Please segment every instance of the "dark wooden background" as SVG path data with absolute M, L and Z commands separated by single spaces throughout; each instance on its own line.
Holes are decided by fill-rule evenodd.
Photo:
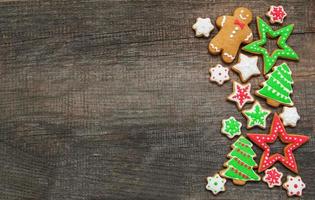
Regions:
M 208 39 L 196 39 L 191 27 L 197 17 L 211 17 L 213 23 L 217 16 L 231 13 L 237 6 L 246 6 L 253 10 L 254 16 L 263 16 L 271 4 L 283 4 L 288 14 L 284 24 L 295 23 L 295 30 L 288 42 L 301 56 L 300 62 L 289 62 L 295 80 L 293 99 L 302 118 L 296 129 L 288 128 L 288 132 L 305 134 L 311 137 L 311 141 L 295 152 L 301 176 L 308 187 L 304 190 L 304 199 L 315 199 L 314 171 L 315 167 L 314 135 L 315 105 L 315 66 L 314 61 L 315 4 L 313 0 L 303 1 L 292 0 L 284 1 L 196 0 L 142 1 L 136 0 L 78 1 L 70 0 L 44 1 L 0 0 L 0 195 L 0 199 L 55 200 L 167 199 L 176 200 L 231 199 L 287 199 L 286 192 L 280 188 L 269 189 L 264 182 L 248 183 L 244 186 L 234 186 L 229 180 L 226 192 L 215 197 L 205 189 L 205 177 L 220 170 L 233 141 L 220 134 L 221 120 L 232 115 L 246 124 L 244 119 L 233 104 L 224 100 L 231 92 L 231 81 L 221 87 L 208 83 L 208 68 L 222 62 L 218 56 L 210 56 L 207 51 Z M 250 80 L 255 90 L 264 78 L 260 77 Z M 278 168 L 286 175 L 293 174 L 277 163 Z M 251 26 L 257 39 L 256 25 L 252 22 Z M 276 144 L 273 150 L 280 151 L 281 144 Z M 268 130 L 253 129 L 263 134 Z M 235 74 L 231 73 L 233 80 L 239 80 Z M 262 152 L 255 147 L 259 156 Z M 274 48 L 271 43 L 267 48 Z M 217 28 L 211 35 L 217 33 Z

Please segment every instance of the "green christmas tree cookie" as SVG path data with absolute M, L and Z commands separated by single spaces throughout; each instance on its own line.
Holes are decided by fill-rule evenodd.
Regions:
M 267 99 L 267 103 L 272 106 L 277 107 L 281 104 L 289 106 L 293 106 L 293 103 L 289 95 L 293 92 L 292 85 L 294 83 L 291 76 L 292 73 L 290 69 L 286 63 L 284 63 L 280 65 L 273 68 L 273 72 L 265 76 L 269 79 L 262 83 L 263 87 L 261 89 L 256 91 L 255 94 L 259 96 Z
M 271 112 L 272 111 L 263 108 L 257 100 L 250 109 L 242 111 L 242 114 L 246 117 L 247 121 L 247 128 L 249 129 L 255 126 L 261 127 L 261 128 L 265 129 L 266 127 L 266 119 Z
M 228 158 L 230 158 L 224 165 L 226 168 L 220 171 L 220 175 L 226 178 L 232 179 L 234 184 L 238 185 L 242 185 L 246 184 L 247 181 L 260 181 L 260 176 L 256 174 L 256 173 L 253 168 L 257 167 L 257 164 L 254 159 L 256 156 L 255 152 L 252 149 L 252 143 L 244 137 L 240 136 L 238 140 L 234 143 L 232 144 L 232 148 L 233 150 L 228 154 Z
M 264 63 L 264 74 L 268 73 L 274 65 L 276 62 L 278 58 L 288 59 L 293 60 L 297 60 L 300 58 L 297 54 L 292 48 L 288 46 L 286 42 L 288 38 L 291 34 L 295 25 L 291 24 L 275 31 L 265 22 L 261 19 L 262 18 L 257 17 L 257 25 L 260 38 L 260 40 L 255 41 L 243 47 L 242 49 L 248 52 L 250 52 L 256 54 L 262 54 Z M 268 37 L 273 39 L 279 37 L 277 44 L 279 48 L 274 51 L 270 54 L 267 49 L 263 47 L 267 42 L 268 38 Z
M 236 136 L 241 134 L 241 126 L 242 126 L 241 122 L 237 121 L 234 117 L 229 117 L 231 118 L 222 120 L 222 125 L 221 132 L 227 136 L 228 138 L 232 138 Z

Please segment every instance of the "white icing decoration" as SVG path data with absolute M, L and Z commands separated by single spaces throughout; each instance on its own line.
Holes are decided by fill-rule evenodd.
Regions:
M 210 42 L 210 46 L 215 49 L 215 51 L 219 52 L 221 50 L 215 46 L 211 43 Z
M 223 16 L 222 22 L 221 23 L 221 27 L 223 27 L 226 20 L 226 16 Z
M 210 81 L 216 82 L 218 85 L 222 85 L 225 82 L 230 79 L 229 74 L 229 69 L 225 67 L 223 67 L 223 66 L 219 64 L 209 70 L 210 74 L 211 72 Z
M 298 115 L 297 108 L 295 107 L 283 107 L 283 110 L 281 114 L 279 115 L 282 120 L 284 125 L 286 126 L 290 126 L 295 127 L 297 123 L 297 122 L 300 118 L 299 113 Z
M 207 182 L 206 189 L 211 191 L 212 193 L 216 195 L 217 194 L 222 191 L 223 191 L 227 190 L 225 188 L 226 179 L 221 177 L 220 177 L 218 173 L 217 173 L 212 177 L 207 177 Z
M 248 41 L 252 35 L 252 33 L 250 33 L 245 39 L 245 41 Z
M 258 58 L 257 56 L 250 57 L 240 53 L 239 60 L 240 58 L 240 62 L 233 66 L 232 65 L 232 69 L 237 70 L 235 71 L 239 72 L 241 79 L 245 82 L 251 77 L 255 75 L 259 75 L 261 73 L 258 68 L 257 64 Z
M 198 37 L 203 37 L 201 36 L 208 37 L 209 37 L 210 33 L 214 28 L 214 27 L 211 22 L 210 18 L 199 18 L 201 17 L 197 18 L 196 23 L 191 27 L 195 30 L 197 38 Z
M 300 176 L 298 176 L 294 177 L 289 175 L 287 176 L 287 180 L 283 185 L 283 189 L 284 187 L 287 191 L 288 196 L 302 196 L 302 191 L 305 187 L 305 183 L 302 180 Z
M 222 54 L 234 60 L 235 57 L 225 52 L 225 53 Z

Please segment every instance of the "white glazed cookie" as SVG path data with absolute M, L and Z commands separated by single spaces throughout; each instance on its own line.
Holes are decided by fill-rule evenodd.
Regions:
M 201 17 L 197 18 L 196 22 L 192 27 L 195 31 L 196 37 L 200 37 L 204 36 L 205 37 L 209 37 L 210 33 L 214 28 L 213 24 L 211 22 L 210 18 L 199 18 Z
M 206 189 L 209 190 L 215 195 L 222 191 L 222 192 L 226 190 L 225 186 L 226 180 L 225 178 L 221 178 L 219 174 L 217 172 L 215 175 L 211 177 L 207 177 L 207 182 Z
M 287 126 L 295 127 L 297 123 L 297 122 L 300 118 L 300 117 L 297 111 L 296 107 L 283 107 L 283 109 L 282 113 L 279 114 L 281 115 L 279 115 L 282 120 L 284 125 Z
M 287 181 L 283 184 L 283 188 L 287 190 L 288 197 L 289 196 L 302 196 L 302 191 L 305 187 L 305 183 L 302 180 L 300 176 L 293 177 L 289 175 L 287 177 Z
M 232 66 L 232 69 L 238 73 L 239 74 L 242 81 L 243 82 L 244 82 L 248 81 L 251 77 L 256 75 L 260 75 L 261 72 L 259 70 L 257 65 L 258 57 L 256 56 L 249 57 L 241 53 L 240 52 L 239 61 L 236 65 Z
M 230 79 L 229 74 L 229 69 L 226 67 L 221 66 L 223 65 L 218 64 L 214 67 L 209 69 L 209 72 L 211 75 L 209 79 L 210 81 L 215 82 L 219 85 L 223 85 L 222 84 Z

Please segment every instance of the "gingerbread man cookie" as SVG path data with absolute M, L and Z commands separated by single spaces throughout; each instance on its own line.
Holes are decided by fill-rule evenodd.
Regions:
M 208 47 L 211 54 L 216 55 L 221 52 L 223 61 L 227 63 L 231 63 L 235 58 L 241 44 L 242 43 L 249 44 L 253 39 L 253 35 L 251 30 L 248 25 L 252 20 L 252 12 L 248 9 L 243 7 L 239 7 L 234 11 L 233 16 L 221 16 L 216 19 L 216 24 L 220 30 L 216 36 L 211 40 Z

